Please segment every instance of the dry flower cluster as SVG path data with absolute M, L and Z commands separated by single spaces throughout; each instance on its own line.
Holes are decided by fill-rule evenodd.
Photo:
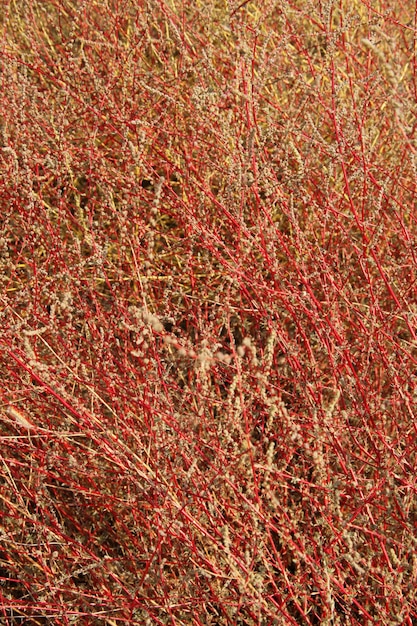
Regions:
M 0 8 L 0 347 L 0 622 L 7 625 L 152 625 L 236 626 L 417 624 L 416 386 L 417 82 L 417 19 L 415 3 L 357 0 L 2 0 Z

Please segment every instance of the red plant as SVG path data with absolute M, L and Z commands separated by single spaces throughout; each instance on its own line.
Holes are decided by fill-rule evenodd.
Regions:
M 174 624 L 217 625 L 416 624 L 416 330 L 416 76 L 414 7 L 407 3 L 395 8 L 366 2 L 201 2 L 109 0 L 5 0 L 1 6 L 0 293 L 1 390 L 0 613 L 4 624 Z

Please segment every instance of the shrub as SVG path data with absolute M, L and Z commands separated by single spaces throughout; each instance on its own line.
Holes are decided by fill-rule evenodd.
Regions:
M 7 624 L 176 624 L 215 625 L 416 624 L 416 357 L 416 123 L 415 23 L 410 2 L 393 8 L 364 0 L 329 2 L 253 0 L 244 2 L 155 0 L 4 0 L 1 9 L 1 295 L 1 505 L 0 591 L 2 619 Z

